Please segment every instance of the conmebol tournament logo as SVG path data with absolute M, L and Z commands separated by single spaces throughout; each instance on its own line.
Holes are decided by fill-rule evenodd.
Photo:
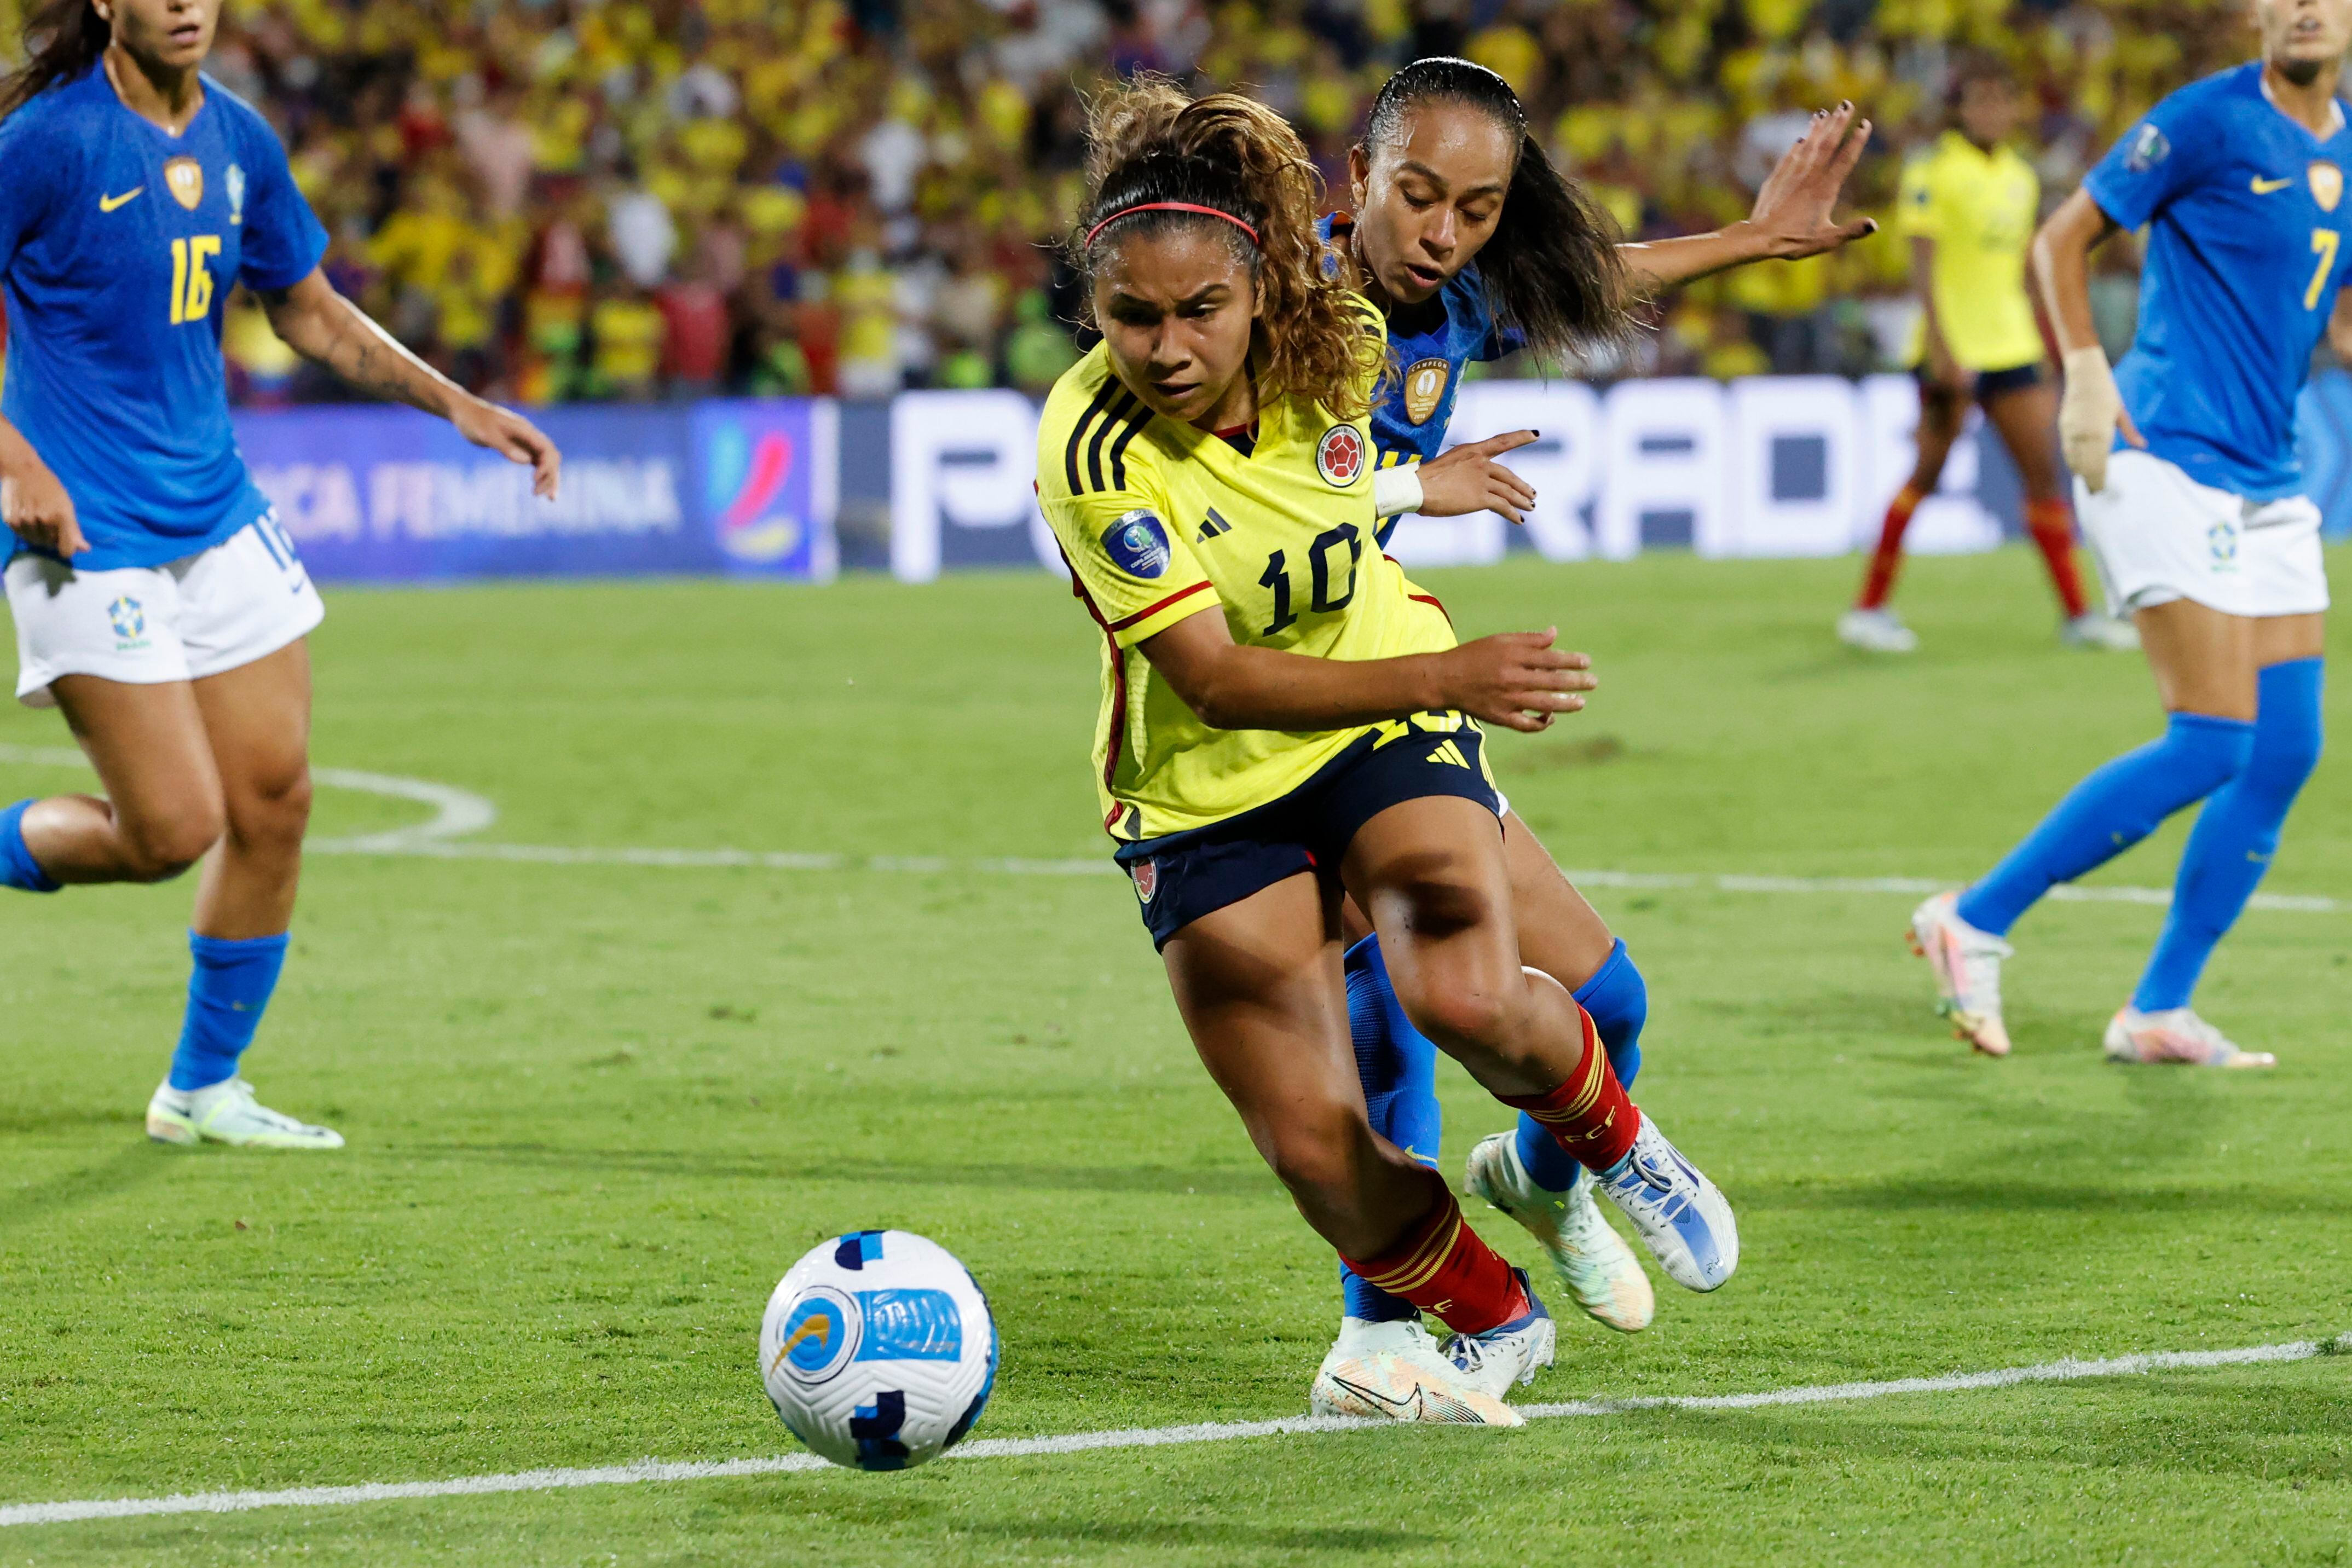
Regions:
M 751 429 L 740 419 L 721 420 L 708 435 L 706 482 L 717 544 L 728 558 L 753 565 L 772 565 L 793 554 L 805 536 L 805 520 L 786 508 L 786 495 L 798 449 L 788 433 L 774 428 Z

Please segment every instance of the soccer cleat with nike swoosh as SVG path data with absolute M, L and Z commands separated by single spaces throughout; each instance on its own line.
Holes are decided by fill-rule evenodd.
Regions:
M 2188 1007 L 2145 1013 L 2127 1006 L 2111 1019 L 2102 1044 L 2107 1061 L 2126 1063 L 2173 1063 L 2234 1069 L 2273 1068 L 2277 1061 L 2273 1053 L 2243 1051 Z
M 1538 1241 L 1561 1283 L 1585 1312 L 1606 1326 L 1628 1334 L 1647 1327 L 1655 1314 L 1655 1294 L 1636 1256 L 1601 1216 L 1592 1196 L 1591 1180 L 1581 1179 L 1566 1193 L 1550 1192 L 1533 1182 L 1517 1154 L 1516 1134 L 1503 1133 L 1486 1137 L 1473 1148 L 1465 1168 L 1465 1189 L 1517 1222 Z
M 1737 1270 L 1739 1247 L 1736 1220 L 1727 1198 L 1712 1181 L 1692 1166 L 1643 1113 L 1633 1147 L 1614 1166 L 1595 1175 L 1601 1192 L 1622 1211 L 1671 1279 L 1695 1291 L 1711 1291 L 1726 1282 Z
M 1957 914 L 1958 892 L 1948 891 L 1932 895 L 1915 909 L 1907 936 L 1913 952 L 1929 961 L 1938 991 L 1937 1010 L 1950 1021 L 1956 1036 L 1984 1054 L 2005 1058 L 2012 1049 L 2002 1015 L 2000 965 L 2014 952 L 2005 940 L 1970 925 Z
M 147 1135 L 155 1142 L 184 1145 L 214 1141 L 234 1146 L 282 1149 L 331 1150 L 343 1147 L 343 1138 L 331 1128 L 305 1124 L 257 1103 L 252 1085 L 238 1077 L 204 1089 L 184 1092 L 173 1089 L 166 1081 L 151 1099 L 146 1120 Z
M 1441 1345 L 1441 1354 L 1456 1367 L 1461 1383 L 1500 1401 L 1514 1386 L 1532 1383 L 1538 1372 L 1555 1364 L 1556 1325 L 1532 1288 L 1525 1269 L 1513 1270 L 1528 1305 L 1527 1313 L 1479 1334 L 1452 1333 Z
M 1310 1388 L 1310 1411 L 1316 1416 L 1423 1423 L 1518 1427 L 1525 1418 L 1497 1397 L 1472 1385 L 1417 1320 L 1375 1322 L 1352 1317 L 1344 1319 L 1340 1334 L 1318 1368 Z

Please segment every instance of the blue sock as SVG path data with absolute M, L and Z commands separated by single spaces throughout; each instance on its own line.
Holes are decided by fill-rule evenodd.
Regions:
M 2073 881 L 2139 842 L 2176 810 L 2215 791 L 2242 770 L 2252 748 L 2255 726 L 2243 721 L 2189 713 L 2174 713 L 2163 737 L 2106 763 L 2084 779 L 2000 863 L 1960 895 L 1956 911 L 1966 923 L 1996 936 L 2004 936 L 2021 914 L 2055 884 Z
M 1410 1022 L 1390 982 L 1376 935 L 1359 943 L 1346 955 L 1346 977 L 1351 1037 L 1372 1129 L 1419 1161 L 1434 1167 L 1439 1156 L 1443 1116 L 1433 1086 L 1438 1049 Z M 1344 1312 L 1349 1316 L 1377 1322 L 1410 1320 L 1418 1311 L 1412 1303 L 1372 1286 L 1341 1264 Z
M 22 818 L 34 800 L 27 798 L 0 810 L 0 885 L 37 893 L 58 892 L 59 884 L 47 875 L 28 851 L 22 831 Z
M 194 962 L 182 1037 L 173 1058 L 168 1082 L 174 1090 L 190 1091 L 211 1086 L 235 1076 L 240 1056 L 250 1044 L 278 981 L 289 940 L 287 935 L 239 940 L 210 938 L 191 932 L 190 942 Z
M 1640 1034 L 1646 1019 L 1647 998 L 1645 983 L 1620 938 L 1601 967 L 1573 994 L 1591 1019 L 1621 1086 L 1631 1089 L 1641 1065 Z M 1563 1150 L 1541 1124 L 1523 1113 L 1517 1128 L 1517 1149 L 1522 1164 L 1538 1186 L 1554 1192 L 1569 1192 L 1583 1175 L 1584 1166 Z
M 2213 946 L 2231 926 L 2268 868 L 2285 818 L 2322 753 L 2324 661 L 2315 658 L 2274 664 L 2261 671 L 2259 704 L 2251 758 L 2237 776 L 2210 797 L 2184 849 L 2165 926 L 2133 998 L 2132 1006 L 2145 1012 L 2187 1007 Z

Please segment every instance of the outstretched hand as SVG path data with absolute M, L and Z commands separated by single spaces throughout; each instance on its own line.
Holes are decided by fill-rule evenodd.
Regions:
M 1417 472 L 1423 494 L 1419 514 L 1428 517 L 1454 517 L 1491 509 L 1519 525 L 1536 500 L 1536 491 L 1520 476 L 1494 460 L 1501 454 L 1538 440 L 1539 432 L 1522 430 L 1457 446 L 1420 465 Z
M 1597 688 L 1589 654 L 1553 648 L 1557 628 L 1541 632 L 1496 634 L 1465 643 L 1439 656 L 1445 664 L 1442 683 L 1448 706 L 1482 721 L 1532 734 L 1549 727 L 1558 714 L 1579 711 L 1585 705 L 1581 693 Z
M 1805 135 L 1777 163 L 1761 188 L 1748 223 L 1763 237 L 1769 256 L 1789 260 L 1830 251 L 1877 230 L 1876 221 L 1864 216 L 1840 225 L 1832 216 L 1846 181 L 1858 162 L 1873 129 L 1869 120 L 1855 120 L 1856 107 L 1849 100 L 1830 110 L 1816 111 Z
M 451 423 L 470 441 L 534 470 L 533 493 L 544 498 L 554 499 L 560 485 L 561 454 L 554 443 L 526 418 L 479 398 L 469 398 L 451 414 Z

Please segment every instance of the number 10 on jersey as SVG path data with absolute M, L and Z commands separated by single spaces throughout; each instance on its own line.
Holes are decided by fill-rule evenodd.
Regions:
M 172 240 L 173 277 L 169 322 L 174 326 L 207 319 L 213 300 L 214 282 L 208 262 L 221 253 L 222 243 L 219 235 L 208 235 Z

